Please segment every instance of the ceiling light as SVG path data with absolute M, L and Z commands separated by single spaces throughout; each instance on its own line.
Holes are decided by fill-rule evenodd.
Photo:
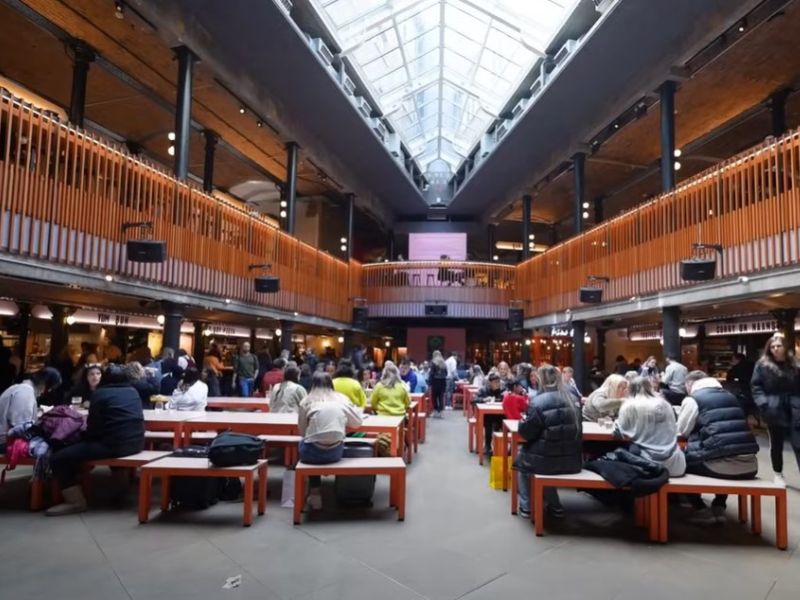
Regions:
M 173 132 L 169 132 L 167 137 L 169 141 L 175 141 L 176 137 L 175 133 Z
M 680 170 L 682 166 L 680 162 L 679 161 L 675 161 L 674 164 L 674 168 L 676 171 Z
M 204 329 L 202 332 L 202 336 L 207 337 L 211 334 L 211 331 L 208 329 Z
M 281 337 L 282 333 L 282 331 L 280 328 L 276 328 L 274 332 L 274 335 L 278 337 Z
M 344 338 L 343 336 L 339 336 L 337 339 L 338 343 L 344 343 Z
M 637 296 L 633 296 L 630 298 L 630 302 L 637 302 L 638 299 Z
M 499 256 L 497 255 L 493 255 L 492 259 L 493 261 L 497 261 L 499 260 Z
M 257 121 L 256 124 L 256 125 L 258 128 L 262 128 L 263 127 L 263 123 L 261 121 Z
M 679 158 L 682 154 L 682 153 L 681 149 L 677 148 L 675 148 L 673 154 L 675 158 Z
M 295 317 L 299 315 L 299 314 L 296 310 L 293 314 Z
M 583 340 L 585 344 L 590 344 L 591 342 L 591 338 L 589 334 L 586 334 Z
M 67 325 L 72 325 L 74 324 L 76 320 L 74 316 L 72 315 L 70 315 L 66 317 L 65 321 Z
M 582 206 L 584 209 L 588 209 L 590 206 L 589 202 L 583 202 Z
M 239 113 L 243 115 L 244 114 L 246 113 L 246 110 L 242 105 L 239 109 Z
M 287 214 L 288 213 L 284 210 L 281 210 L 279 214 L 281 218 L 286 218 Z
M 105 280 L 108 282 L 112 282 L 113 280 L 113 276 L 109 274 L 107 275 L 105 275 Z
M 230 304 L 231 303 L 231 299 L 229 298 L 225 298 L 224 302 L 227 304 Z
M 163 326 L 165 322 L 165 316 L 162 314 L 161 314 L 156 317 L 156 320 L 158 324 Z
M 347 246 L 344 244 L 343 244 L 340 246 L 340 250 L 344 252 L 345 251 L 347 250 Z
M 534 240 L 535 239 L 535 235 L 531 233 L 531 234 L 528 235 L 528 239 L 530 240 Z
M 347 238 L 345 237 L 341 237 L 340 240 L 341 243 L 344 244 L 347 242 Z
M 737 30 L 741 33 L 745 31 L 747 26 L 747 23 L 746 19 L 742 19 L 739 24 Z
M 530 346 L 531 344 L 531 340 L 529 339 L 525 339 L 525 344 L 526 346 Z
M 583 211 L 582 216 L 583 219 L 588 219 L 589 217 L 589 212 L 587 211 Z
M 620 128 L 620 123 L 615 121 L 613 124 L 613 128 L 616 130 Z
M 116 3 L 115 1 L 115 10 L 114 14 L 115 18 L 119 19 L 120 20 L 124 19 L 124 5 L 121 1 L 117 1 Z
M 175 149 L 174 145 L 170 145 L 167 151 L 168 153 L 168 155 L 173 156 L 175 155 Z
M 288 206 L 287 201 L 283 200 L 280 203 L 280 207 L 282 208 L 286 208 Z
M 391 341 L 387 340 L 386 342 L 385 340 L 385 347 L 389 348 L 391 345 Z
M 686 328 L 682 327 L 680 327 L 679 330 L 679 336 L 682 337 L 686 337 L 687 333 L 687 332 Z
M 737 280 L 741 283 L 748 283 L 749 281 L 749 277 L 745 276 L 740 276 Z

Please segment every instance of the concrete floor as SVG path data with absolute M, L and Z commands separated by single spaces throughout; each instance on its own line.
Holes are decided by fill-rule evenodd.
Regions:
M 642 532 L 631 527 L 629 517 L 605 508 L 584 494 L 561 492 L 568 517 L 561 523 L 547 522 L 547 535 L 536 538 L 528 521 L 510 515 L 508 494 L 488 488 L 488 470 L 466 451 L 466 423 L 459 413 L 448 413 L 446 420 L 429 422 L 428 440 L 409 469 L 407 521 L 399 523 L 387 506 L 388 482 L 379 478 L 374 510 L 346 511 L 329 508 L 297 528 L 291 524 L 291 511 L 278 505 L 282 467 L 271 470 L 270 498 L 267 513 L 247 529 L 241 527 L 241 503 L 222 503 L 204 512 L 155 516 L 148 525 L 138 526 L 133 491 L 121 508 L 104 497 L 102 472 L 95 480 L 97 500 L 85 515 L 52 519 L 24 511 L 26 487 L 21 472 L 0 488 L 0 597 L 7 599 L 228 599 L 337 599 L 358 600 L 551 598 L 678 600 L 726 598 L 785 600 L 800 598 L 800 477 L 787 451 L 787 475 L 789 481 L 790 549 L 783 553 L 774 548 L 772 501 L 763 502 L 764 538 L 753 537 L 735 520 L 735 501 L 730 502 L 728 526 L 713 529 L 681 524 L 672 518 L 671 542 L 665 546 L 648 544 Z M 227 577 L 242 575 L 241 587 L 222 590 Z M 770 475 L 766 450 L 761 450 L 762 472 Z

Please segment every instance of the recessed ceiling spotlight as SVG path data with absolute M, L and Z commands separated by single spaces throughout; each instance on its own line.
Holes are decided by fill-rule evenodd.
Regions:
M 281 218 L 286 218 L 287 214 L 288 213 L 284 210 L 281 210 L 279 214 Z
M 616 130 L 620 128 L 620 123 L 617 121 L 616 120 L 613 124 L 613 128 Z
M 245 115 L 246 111 L 245 107 L 241 106 L 240 105 L 239 112 L 239 113 L 243 115 L 244 113 Z
M 740 33 L 744 32 L 746 30 L 747 26 L 747 20 L 743 18 L 740 22 L 737 28 Z
M 175 155 L 175 149 L 174 145 L 170 145 L 167 151 L 168 153 L 168 155 L 173 156 Z
M 583 202 L 582 206 L 584 209 L 588 209 L 590 206 L 589 202 Z
M 231 303 L 231 299 L 229 298 L 225 298 L 224 302 L 227 304 L 230 304 Z
M 343 244 L 340 246 L 340 250 L 344 252 L 347 250 L 347 246 Z
M 497 261 L 499 260 L 499 256 L 497 255 L 493 255 L 492 259 L 493 261 Z
M 676 148 L 673 153 L 675 158 L 679 158 L 682 154 L 682 150 L 678 148 Z
M 674 168 L 676 171 L 680 170 L 682 166 L 680 162 L 679 161 L 675 161 L 674 164 Z
M 173 132 L 169 132 L 167 136 L 169 141 L 175 141 L 176 137 L 176 134 Z
M 114 15 L 116 19 L 123 20 L 124 18 L 124 11 L 125 7 L 124 3 L 120 1 L 115 1 L 115 10 Z
M 583 219 L 588 219 L 589 217 L 589 212 L 587 211 L 583 211 L 582 216 Z

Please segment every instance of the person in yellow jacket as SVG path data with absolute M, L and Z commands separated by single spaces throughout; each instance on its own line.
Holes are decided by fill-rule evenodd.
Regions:
M 405 416 L 410 403 L 410 397 L 406 387 L 402 380 L 397 366 L 391 361 L 386 361 L 382 372 L 381 379 L 372 392 L 371 401 L 372 409 L 376 414 L 386 416 Z
M 344 358 L 339 361 L 336 371 L 333 375 L 333 382 L 334 390 L 344 395 L 357 407 L 362 408 L 367 404 L 367 398 L 365 392 L 359 381 L 355 377 L 356 374 L 352 362 L 348 359 Z

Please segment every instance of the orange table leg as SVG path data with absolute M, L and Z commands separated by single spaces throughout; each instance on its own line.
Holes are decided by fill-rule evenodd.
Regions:
M 477 411 L 477 418 L 475 434 L 475 438 L 479 460 L 481 467 L 484 463 L 484 444 L 482 438 L 484 434 L 484 415 L 483 411 Z
M 509 447 L 509 433 L 507 428 L 503 424 L 502 431 L 503 436 L 502 439 L 503 450 L 502 459 L 502 487 L 503 491 L 508 491 L 508 481 L 509 477 L 508 470 L 508 461 L 509 459 L 507 450 Z
M 748 502 L 746 494 L 740 494 L 738 497 L 738 518 L 740 523 L 746 523 L 747 521 Z
M 390 508 L 397 508 L 398 504 L 398 499 L 399 477 L 396 472 L 390 475 L 390 483 L 389 504 Z
M 645 497 L 637 497 L 634 502 L 635 502 L 634 509 L 634 519 L 636 527 L 643 527 L 645 523 Z
M 512 515 L 516 515 L 518 511 L 518 492 L 517 488 L 518 484 L 518 478 L 517 473 L 512 473 L 511 478 L 511 511 Z
M 661 543 L 666 543 L 668 540 L 668 493 L 662 488 L 658 495 L 658 516 L 659 524 L 658 529 L 659 531 L 658 538 Z
M 162 475 L 161 480 L 160 503 L 160 510 L 163 512 L 167 512 L 170 507 L 171 485 L 171 477 L 168 475 Z
M 264 515 L 266 510 L 267 482 L 267 463 L 264 463 L 259 467 L 258 472 L 259 481 L 258 482 L 258 515 Z
M 652 543 L 658 541 L 659 535 L 659 510 L 660 504 L 659 499 L 659 495 L 656 493 L 649 496 L 649 539 Z
M 776 547 L 781 550 L 786 550 L 788 546 L 788 534 L 787 511 L 787 500 L 786 491 L 784 489 L 776 495 Z
M 757 495 L 751 495 L 751 530 L 753 534 L 760 535 L 762 531 L 761 520 L 761 497 Z
M 44 482 L 34 477 L 31 481 L 30 489 L 31 493 L 30 510 L 34 512 L 42 510 L 44 505 Z
M 302 509 L 305 502 L 305 477 L 298 473 L 295 473 L 295 491 L 294 496 L 293 519 L 294 524 L 300 524 Z
M 147 523 L 149 516 L 152 479 L 150 474 L 146 472 L 143 472 L 140 477 L 138 517 L 141 524 Z
M 398 517 L 398 521 L 404 521 L 405 517 L 406 487 L 406 471 L 404 469 L 399 472 L 398 477 L 397 503 Z
M 253 501 L 254 489 L 253 472 L 249 471 L 245 476 L 244 491 L 244 505 L 243 526 L 248 527 L 252 524 L 252 517 Z
M 531 493 L 530 497 L 531 507 L 531 517 L 533 518 L 535 527 L 535 532 L 537 536 L 542 536 L 544 532 L 543 522 L 544 516 L 544 508 L 543 493 L 544 487 L 540 479 L 533 476 L 531 476 Z
M 174 433 L 173 446 L 176 449 L 184 446 L 184 442 L 183 435 L 184 437 L 183 427 L 181 423 L 175 423 Z M 190 431 L 189 434 L 190 437 Z

